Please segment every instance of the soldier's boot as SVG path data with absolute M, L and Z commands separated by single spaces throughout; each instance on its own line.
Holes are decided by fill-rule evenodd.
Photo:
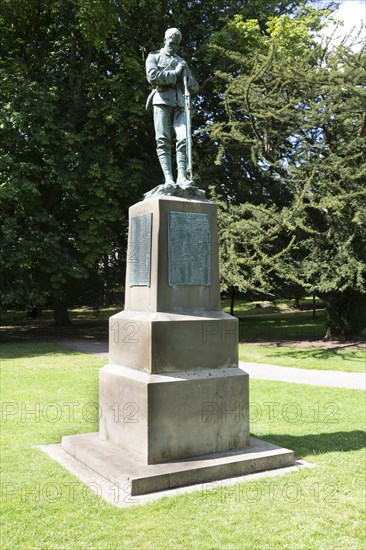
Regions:
M 177 166 L 178 172 L 177 183 L 181 188 L 189 187 L 193 185 L 193 182 L 188 179 L 187 180 L 186 171 L 186 152 L 181 150 L 176 152 L 177 160 Z
M 171 156 L 168 152 L 163 154 L 159 154 L 158 158 L 165 178 L 165 185 L 175 185 L 175 183 L 173 177 L 172 169 Z

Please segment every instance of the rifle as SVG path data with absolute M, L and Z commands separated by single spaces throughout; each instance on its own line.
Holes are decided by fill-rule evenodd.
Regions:
M 183 77 L 184 87 L 185 110 L 186 118 L 186 171 L 190 182 L 193 178 L 192 169 L 192 144 L 191 121 L 191 95 L 188 86 L 187 70 L 185 68 Z

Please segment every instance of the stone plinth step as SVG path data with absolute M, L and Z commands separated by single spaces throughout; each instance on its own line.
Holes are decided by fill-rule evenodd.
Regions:
M 131 495 L 141 495 L 164 490 L 235 477 L 290 466 L 295 464 L 294 452 L 255 438 L 250 438 L 250 446 L 236 451 L 219 453 L 201 456 L 186 460 L 181 460 L 149 465 L 144 464 L 131 455 L 100 438 L 99 433 L 91 433 L 63 437 L 61 445 L 64 451 L 102 476 L 113 483 L 119 483 L 127 480 L 131 487 Z

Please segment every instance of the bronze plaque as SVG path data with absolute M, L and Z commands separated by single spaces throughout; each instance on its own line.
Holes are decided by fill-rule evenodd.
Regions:
M 130 263 L 129 282 L 129 286 L 150 286 L 151 278 L 151 248 L 152 226 L 152 212 L 147 212 L 141 215 L 136 216 L 131 219 L 127 257 L 127 261 Z
M 168 212 L 168 281 L 170 286 L 183 285 L 194 285 L 207 286 L 211 284 L 210 249 L 210 223 L 209 214 L 180 212 Z

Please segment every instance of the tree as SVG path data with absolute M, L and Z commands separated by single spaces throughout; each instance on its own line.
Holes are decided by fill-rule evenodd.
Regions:
M 236 12 L 257 12 L 265 21 L 265 14 L 277 9 L 277 2 L 266 3 L 232 0 L 209 3 L 198 0 L 183 2 L 176 0 L 129 0 L 122 2 L 111 0 L 35 0 L 31 2 L 0 0 L 0 109 L 0 198 L 1 228 L 0 279 L 2 304 L 23 304 L 48 300 L 53 304 L 58 323 L 68 322 L 67 306 L 76 300 L 82 286 L 95 279 L 94 274 L 124 263 L 127 209 L 160 181 L 160 169 L 156 157 L 151 114 L 144 109 L 148 89 L 144 67 L 147 53 L 160 47 L 167 26 L 179 26 L 184 36 L 184 56 L 191 60 L 194 72 L 202 83 L 212 74 L 213 64 L 201 62 L 211 33 L 221 29 Z M 206 171 L 207 160 L 214 156 L 206 135 L 203 131 L 201 141 L 196 141 L 197 167 L 203 186 L 220 180 L 222 171 L 218 166 Z M 208 91 L 207 95 L 198 97 L 196 126 L 202 126 L 204 118 L 221 116 L 220 97 Z M 294 3 L 284 0 L 278 10 L 291 10 Z
M 255 234 L 258 238 L 269 222 L 274 208 L 280 221 L 273 244 L 258 261 L 259 271 L 272 261 L 269 277 L 274 289 L 278 279 L 299 285 L 323 297 L 326 303 L 328 316 L 328 337 L 350 336 L 359 333 L 366 325 L 366 249 L 365 132 L 365 48 L 356 52 L 344 43 L 335 48 L 318 42 L 313 34 L 320 28 L 322 14 L 309 9 L 297 18 L 274 17 L 269 20 L 266 35 L 260 32 L 259 25 L 236 18 L 232 24 L 237 34 L 242 32 L 245 48 L 251 47 L 249 37 L 256 33 L 257 39 L 253 41 L 252 56 L 243 57 L 242 52 L 220 49 L 229 59 L 230 71 L 219 73 L 225 84 L 223 105 L 226 113 L 226 121 L 211 126 L 211 138 L 220 144 L 219 155 L 224 159 L 229 155 L 233 143 L 248 151 L 262 173 L 267 175 L 274 187 L 283 189 L 281 193 L 268 192 L 265 199 L 267 218 L 260 222 Z M 254 258 L 253 253 L 241 253 L 240 262 L 246 265 Z M 247 211 L 254 202 L 249 200 L 245 207 Z M 260 289 L 262 282 L 258 276 L 256 283 Z M 241 275 L 243 284 L 246 274 L 245 270 Z M 241 233 L 242 241 L 247 238 L 245 233 Z
M 2 216 L 1 285 L 3 302 L 27 303 L 31 301 L 43 301 L 46 293 L 53 305 L 58 323 L 68 322 L 67 305 L 75 296 L 73 289 L 98 265 L 103 254 L 110 254 L 117 249 L 122 255 L 125 241 L 125 222 L 128 205 L 139 197 L 146 160 L 145 140 L 138 141 L 145 118 L 142 86 L 131 87 L 143 64 L 125 48 L 116 40 L 111 40 L 107 48 L 102 49 L 119 19 L 113 2 L 82 0 L 49 3 L 41 0 L 30 3 L 18 1 L 2 3 L 0 47 L 1 99 L 1 147 L 0 164 L 1 184 L 0 207 Z

